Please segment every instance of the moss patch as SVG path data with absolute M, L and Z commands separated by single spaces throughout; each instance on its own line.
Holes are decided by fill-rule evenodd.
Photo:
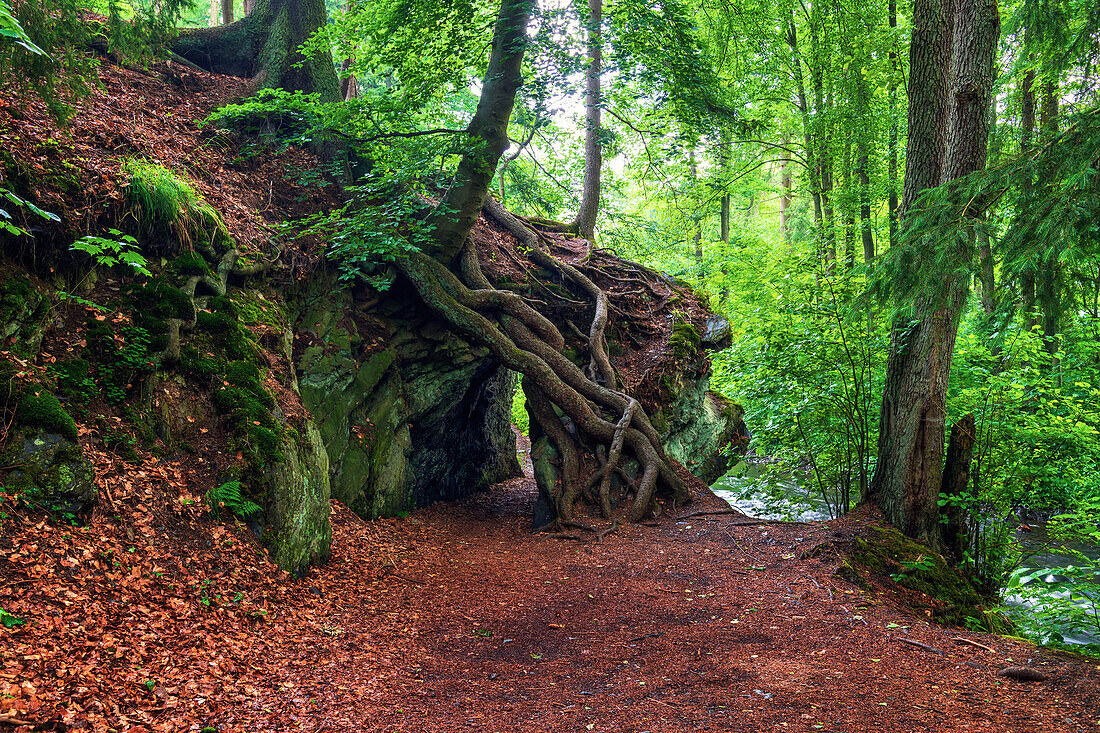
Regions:
M 21 397 L 16 412 L 16 420 L 20 425 L 40 428 L 49 433 L 53 433 L 74 441 L 77 439 L 77 429 L 75 421 L 63 407 L 57 397 L 47 392 L 43 391 L 38 393 L 28 392 Z
M 689 322 L 676 317 L 673 324 L 672 333 L 669 339 L 669 347 L 678 360 L 690 358 L 696 355 L 700 348 L 701 336 L 698 330 Z
M 899 592 L 902 603 L 919 614 L 942 624 L 980 629 L 997 633 L 1012 633 L 1012 625 L 1000 614 L 986 610 L 989 603 L 959 571 L 949 565 L 943 557 L 892 528 L 868 526 L 858 536 L 854 536 L 845 551 L 846 558 L 837 571 L 837 575 L 866 589 L 871 587 L 870 580 L 889 585 L 895 583 L 912 592 Z

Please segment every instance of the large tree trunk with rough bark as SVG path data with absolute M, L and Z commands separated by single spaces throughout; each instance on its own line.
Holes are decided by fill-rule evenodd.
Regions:
M 533 0 L 503 0 L 495 27 L 491 56 L 481 95 L 475 114 L 467 128 L 467 153 L 462 158 L 450 187 L 432 217 L 439 249 L 434 255 L 442 262 L 449 264 L 455 260 L 480 212 L 500 158 L 509 146 L 507 131 L 516 93 L 521 83 L 522 60 L 527 43 L 526 29 L 533 7 Z
M 339 85 L 331 57 L 323 52 L 308 60 L 298 52 L 298 48 L 328 21 L 324 0 L 257 0 L 251 12 L 242 19 L 230 24 L 184 31 L 173 44 L 173 51 L 200 67 L 214 72 L 253 79 L 257 87 L 279 88 L 319 94 L 322 101 L 338 101 Z
M 958 325 L 969 287 L 955 269 L 935 291 L 918 294 L 912 317 L 899 317 L 893 325 L 881 414 L 878 460 L 867 498 L 881 507 L 890 521 L 907 534 L 937 548 L 942 546 L 937 502 L 943 474 L 945 414 L 948 378 Z M 909 134 L 902 216 L 910 215 L 920 192 L 982 168 L 985 162 L 994 52 L 999 33 L 999 20 L 994 0 L 959 0 L 956 8 L 951 0 L 918 0 L 914 9 L 909 104 Z M 935 258 L 929 249 L 938 246 L 938 239 L 925 235 L 915 245 L 921 262 L 931 263 Z

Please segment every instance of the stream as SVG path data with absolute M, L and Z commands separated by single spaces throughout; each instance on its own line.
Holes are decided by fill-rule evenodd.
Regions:
M 1046 520 L 1030 521 L 1013 531 L 1014 548 L 1025 557 L 1013 575 L 1014 579 L 1032 577 L 1022 582 L 1014 581 L 1002 592 L 1005 611 L 1022 627 L 1027 627 L 1030 616 L 1053 612 L 1054 604 L 1073 604 L 1079 611 L 1089 614 L 1100 614 L 1100 595 L 1094 594 L 1100 582 L 1100 575 L 1093 576 L 1092 583 L 1086 585 L 1057 571 L 1080 567 L 1081 561 L 1066 552 L 1066 548 L 1080 552 L 1092 561 L 1100 561 L 1100 545 L 1066 544 L 1047 535 Z M 732 507 L 754 517 L 769 519 L 803 521 L 819 521 L 831 519 L 830 509 L 819 493 L 807 487 L 810 478 L 792 473 L 769 476 L 766 463 L 742 461 L 712 486 L 712 490 Z M 1100 644 L 1100 630 L 1058 629 L 1065 644 Z M 1071 593 L 1078 597 L 1071 601 Z

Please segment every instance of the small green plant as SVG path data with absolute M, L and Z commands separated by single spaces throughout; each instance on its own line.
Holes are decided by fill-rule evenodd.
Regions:
M 86 235 L 69 246 L 71 250 L 85 252 L 99 265 L 107 267 L 113 267 L 117 265 L 125 265 L 135 272 L 148 277 L 152 274 L 148 269 L 148 260 L 138 252 L 138 243 L 132 236 L 126 235 L 115 229 L 109 229 L 110 238 L 93 235 Z
M 0 625 L 2 625 L 6 628 L 11 629 L 26 624 L 25 619 L 14 615 L 10 613 L 2 607 L 0 607 Z
M 0 200 L 4 199 L 21 208 L 25 208 L 43 218 L 55 222 L 60 222 L 60 218 L 57 214 L 42 209 L 31 202 L 17 195 L 6 188 L 0 187 Z M 28 234 L 23 228 L 11 223 L 12 215 L 0 205 L 0 232 L 5 232 L 17 236 Z M 3 7 L 0 5 L 0 37 L 5 36 L 3 22 Z
M 241 485 L 239 481 L 230 481 L 210 490 L 207 494 L 207 499 L 212 512 L 219 513 L 222 509 L 227 510 L 234 515 L 246 520 L 256 517 L 261 511 L 261 506 L 243 496 L 241 492 Z
M 129 159 L 122 164 L 122 172 L 129 178 L 124 187 L 127 199 L 134 208 L 135 218 L 147 233 L 170 233 L 185 247 L 196 241 L 210 244 L 229 239 L 228 231 L 218 212 L 198 194 L 190 183 L 167 168 L 147 160 Z

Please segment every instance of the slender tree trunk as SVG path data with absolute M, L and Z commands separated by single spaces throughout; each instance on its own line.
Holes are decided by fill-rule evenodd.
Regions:
M 255 7 L 256 0 L 243 0 L 242 12 L 245 17 L 252 13 Z
M 806 90 L 801 58 L 798 44 L 796 28 L 793 17 L 788 22 L 787 40 L 792 54 L 792 67 L 794 71 L 798 105 L 802 122 L 805 158 L 809 163 L 807 175 L 813 206 L 815 227 L 818 233 L 822 231 L 823 215 L 819 169 L 816 163 L 817 158 L 814 132 Z
M 591 240 L 594 236 L 594 229 L 600 204 L 602 156 L 601 131 L 602 102 L 601 95 L 602 49 L 602 0 L 588 0 L 589 12 L 587 34 L 588 69 L 586 76 L 585 99 L 585 162 L 582 193 L 577 219 L 578 235 Z
M 978 245 L 981 285 L 981 300 L 983 311 L 987 317 L 992 315 L 996 309 L 995 272 L 994 261 L 984 215 L 979 223 L 976 233 Z
M 210 0 L 210 6 L 209 27 L 218 27 L 221 23 L 221 0 Z
M 1035 104 L 1035 72 L 1029 70 L 1024 74 L 1021 93 L 1021 130 L 1020 145 L 1022 153 L 1026 153 L 1032 149 L 1036 123 Z M 1024 329 L 1030 331 L 1038 322 L 1035 316 L 1035 308 L 1036 300 L 1034 263 L 1027 262 L 1020 273 L 1021 301 L 1020 307 L 1023 314 Z M 1023 206 L 1029 205 L 1034 193 L 1034 181 L 1030 175 L 1026 175 L 1022 184 Z
M 706 273 L 702 243 L 702 219 L 701 212 L 696 211 L 693 217 L 693 233 L 694 257 L 698 281 L 701 285 L 706 277 Z M 690 174 L 693 188 L 697 186 L 698 174 L 698 166 L 694 147 L 691 148 L 689 156 Z
M 897 122 L 898 110 L 898 94 L 897 90 L 898 58 L 896 51 L 892 50 L 888 53 L 891 64 L 891 75 L 888 92 L 888 101 L 890 113 L 890 123 L 888 161 L 888 189 L 889 246 L 893 247 L 897 244 L 899 207 L 898 192 L 899 153 L 898 148 L 899 127 Z M 897 29 L 897 7 L 896 0 L 889 0 L 888 11 L 888 20 L 890 29 Z
M 1046 348 L 1049 354 L 1056 354 L 1060 346 L 1059 327 L 1062 316 L 1063 269 L 1056 251 L 1047 251 L 1040 256 L 1037 278 L 1037 293 L 1042 315 L 1042 328 Z M 1044 82 L 1040 118 L 1043 141 L 1049 140 L 1057 135 L 1059 127 L 1059 91 L 1057 82 L 1050 80 Z M 1057 369 L 1057 359 L 1051 362 L 1052 369 Z
M 780 170 L 781 192 L 779 205 L 780 209 L 780 229 L 781 237 L 791 256 L 793 256 L 793 239 L 792 235 L 789 210 L 793 200 L 793 192 L 791 166 L 791 161 L 789 157 L 785 157 L 782 161 Z M 783 144 L 784 148 L 790 147 L 790 140 L 784 139 Z
M 477 109 L 467 129 L 469 151 L 461 160 L 452 183 L 432 216 L 439 249 L 435 256 L 447 265 L 456 258 L 479 215 L 499 160 L 509 144 L 507 129 L 517 91 L 522 81 L 521 73 L 522 61 L 528 42 L 526 31 L 535 0 L 503 0 L 494 31 L 492 51 Z
M 233 0 L 221 0 L 221 23 L 227 25 L 234 22 L 234 4 Z
M 938 292 L 918 296 L 913 319 L 897 319 L 893 325 L 880 422 L 879 453 L 867 498 L 881 507 L 891 522 L 909 535 L 938 548 L 941 544 L 937 498 L 941 489 L 943 470 L 946 393 L 958 324 L 969 288 L 965 279 L 950 273 Z M 1000 30 L 995 0 L 959 0 L 957 12 L 950 0 L 917 0 L 914 10 L 910 63 L 909 130 L 902 214 L 904 218 L 921 191 L 979 169 L 985 162 L 994 51 Z M 915 246 L 926 248 L 923 259 L 930 263 L 935 257 L 927 250 L 937 245 L 933 237 L 925 237 Z
M 981 283 L 981 301 L 984 314 L 989 317 L 995 312 L 997 305 L 997 299 L 995 285 L 995 265 L 987 227 L 988 213 L 983 213 L 976 225 L 976 237 L 978 245 L 980 279 Z M 997 105 L 994 97 L 991 101 L 989 112 L 989 125 L 991 144 L 994 139 L 997 119 Z M 996 159 L 997 151 L 992 149 L 991 153 Z
M 350 68 L 352 64 L 352 58 L 346 58 L 341 62 L 339 75 L 340 83 L 340 97 L 345 101 L 359 97 L 359 86 L 356 78 L 354 74 L 350 73 Z M 352 9 L 352 3 L 350 0 L 344 4 L 344 9 L 346 13 Z
M 850 200 L 845 200 L 844 205 L 844 265 L 846 270 L 850 270 L 854 267 L 855 257 L 855 213 Z M 852 162 L 852 147 L 850 143 L 845 143 L 843 157 L 843 188 L 848 191 L 854 188 Z
M 731 170 L 732 142 L 730 132 L 724 124 L 720 132 L 720 169 L 722 192 L 720 203 L 720 239 L 726 247 L 724 251 L 728 251 L 728 247 L 730 240 L 730 206 L 731 202 L 729 190 Z

